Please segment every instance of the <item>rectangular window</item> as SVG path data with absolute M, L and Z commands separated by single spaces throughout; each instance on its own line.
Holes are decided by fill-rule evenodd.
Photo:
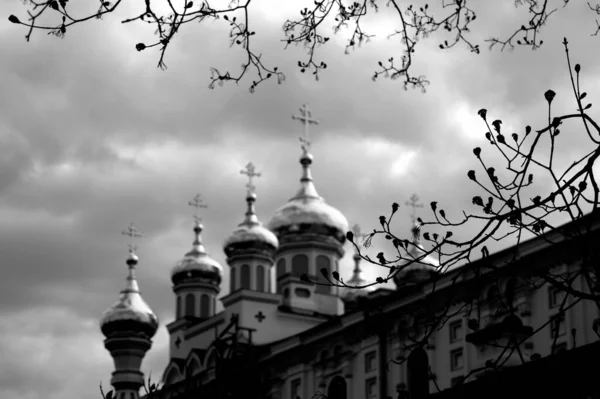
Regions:
M 459 376 L 451 379 L 451 387 L 453 387 L 455 386 L 463 383 L 464 378 L 463 376 Z
M 372 372 L 376 370 L 376 353 L 377 352 L 373 351 L 366 354 L 365 355 L 365 373 L 367 373 Z
M 551 336 L 552 339 L 563 336 L 566 333 L 565 316 L 563 312 L 561 312 L 550 322 Z
M 556 287 L 552 286 L 551 285 L 548 289 L 549 309 L 555 308 L 561 306 L 565 296 L 565 292 Z
M 552 351 L 553 354 L 564 352 L 567 350 L 567 343 L 565 342 L 561 342 L 563 343 L 557 343 L 554 347 Z
M 460 348 L 454 350 L 450 352 L 451 370 L 453 371 L 458 370 L 463 368 L 464 358 L 463 354 L 463 350 L 464 349 Z
M 375 378 L 371 378 L 367 380 L 366 379 L 365 388 L 365 395 L 366 399 L 375 399 L 378 397 L 377 390 L 377 381 L 376 376 Z
M 462 326 L 462 320 L 463 319 L 452 322 L 449 326 L 450 334 L 450 343 L 461 341 L 463 337 Z
M 301 398 L 301 380 L 302 379 L 298 378 L 291 381 L 291 393 L 290 398 L 292 399 L 296 399 Z

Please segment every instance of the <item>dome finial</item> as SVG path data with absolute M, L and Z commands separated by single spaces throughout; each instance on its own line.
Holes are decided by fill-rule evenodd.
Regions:
M 203 225 L 201 223 L 201 218 L 198 214 L 198 210 L 201 208 L 207 208 L 208 206 L 203 203 L 202 197 L 203 196 L 199 193 L 194 196 L 194 198 L 188 202 L 188 205 L 195 208 L 194 217 L 193 215 L 195 221 L 193 230 L 194 234 L 194 238 L 192 252 L 201 253 L 205 253 L 205 250 L 202 244 L 201 237 L 201 233 L 203 229 Z
M 135 244 L 135 239 L 143 236 L 133 222 L 131 222 L 128 227 L 128 228 L 122 231 L 123 235 L 129 236 L 130 242 L 128 245 L 129 251 L 129 255 L 126 261 L 129 270 L 128 274 L 126 287 L 123 292 L 139 292 L 139 288 L 137 282 L 135 278 L 135 267 L 139 260 L 138 256 L 134 253 L 137 247 Z
M 355 247 L 355 252 L 353 257 L 355 264 L 353 272 L 353 276 L 352 279 L 356 279 L 360 280 L 360 274 L 362 271 L 360 267 L 360 263 L 361 257 L 359 254 L 357 249 Z M 352 231 L 354 238 L 355 242 L 359 242 L 368 235 L 361 232 L 360 227 L 357 223 L 352 227 Z
M 419 197 L 416 193 L 413 193 L 409 200 L 405 202 L 406 205 L 412 207 L 411 218 L 413 226 L 414 224 L 415 226 L 417 222 L 416 209 L 419 208 L 423 208 L 423 204 L 418 202 L 420 198 Z
M 255 225 L 259 223 L 256 215 L 255 208 L 256 195 L 255 192 L 256 187 L 253 184 L 252 180 L 256 177 L 260 177 L 261 173 L 256 172 L 256 168 L 252 162 L 250 162 L 239 172 L 248 176 L 248 182 L 246 185 L 247 189 L 248 189 L 246 198 L 247 204 L 247 209 L 244 221 L 239 225 Z
M 315 119 L 312 119 L 312 114 L 305 103 L 300 109 L 301 115 L 292 115 L 292 119 L 300 121 L 304 126 L 304 136 L 299 138 L 301 143 L 301 147 L 303 152 L 300 161 L 303 168 L 303 171 L 301 179 L 301 187 L 300 189 L 294 198 L 305 198 L 309 197 L 316 198 L 320 198 L 313 183 L 310 168 L 313 158 L 309 151 L 311 144 L 309 140 L 309 132 L 308 128 L 310 124 L 318 125 L 319 121 Z

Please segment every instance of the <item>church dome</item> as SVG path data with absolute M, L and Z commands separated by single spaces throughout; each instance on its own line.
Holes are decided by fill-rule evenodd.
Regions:
M 248 193 L 246 200 L 248 207 L 245 218 L 231 234 L 225 240 L 223 246 L 225 252 L 228 256 L 238 249 L 244 249 L 250 246 L 255 247 L 264 247 L 269 250 L 275 251 L 278 247 L 278 240 L 274 233 L 264 227 L 257 217 L 255 211 L 256 193 Z
M 135 278 L 135 267 L 138 262 L 138 258 L 131 250 L 127 263 L 129 270 L 129 274 L 127 280 L 126 288 L 121 291 L 119 300 L 105 311 L 100 320 L 100 327 L 103 334 L 107 337 L 114 333 L 130 331 L 144 333 L 150 338 L 156 333 L 159 321 L 157 317 L 143 299 L 139 290 L 138 284 Z
M 192 249 L 180 260 L 176 263 L 171 272 L 171 279 L 174 284 L 190 278 L 200 278 L 208 280 L 215 285 L 219 285 L 222 279 L 223 273 L 223 269 L 221 265 L 207 254 L 200 237 L 203 227 L 199 222 L 196 222 L 194 229 L 195 238 Z
M 345 236 L 348 229 L 348 222 L 342 213 L 335 208 L 327 204 L 323 198 L 318 195 L 311 176 L 310 170 L 310 166 L 312 162 L 312 156 L 305 151 L 300 160 L 303 170 L 303 174 L 301 180 L 301 186 L 297 194 L 284 205 L 277 210 L 268 224 L 268 228 L 278 234 L 285 231 L 293 232 L 300 229 L 302 225 L 317 226 L 321 226 L 332 232 L 342 244 L 345 240 Z
M 406 257 L 395 266 L 397 267 L 403 269 L 394 276 L 394 280 L 397 285 L 404 283 L 413 283 L 427 279 L 438 272 L 439 261 L 430 255 L 426 255 L 426 252 L 420 240 L 420 225 L 415 223 L 412 228 L 413 242 L 409 246 Z M 408 266 L 403 266 L 408 264 Z

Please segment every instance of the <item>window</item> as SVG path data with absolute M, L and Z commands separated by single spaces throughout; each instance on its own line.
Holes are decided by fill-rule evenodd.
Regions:
M 377 381 L 376 377 L 366 380 L 365 387 L 365 397 L 368 399 L 376 399 L 378 395 L 377 394 Z
M 346 382 L 344 378 L 338 375 L 333 378 L 330 383 L 327 393 L 327 397 L 330 399 L 347 399 L 347 391 Z
M 250 289 L 250 266 L 246 264 L 245 264 L 241 266 L 241 288 L 244 289 Z
M 552 286 L 551 285 L 548 289 L 549 304 L 549 308 L 554 308 L 559 307 L 562 303 L 564 299 L 565 292 L 556 287 Z
M 453 387 L 455 386 L 463 383 L 464 378 L 463 376 L 459 376 L 451 379 L 451 387 Z
M 290 389 L 291 393 L 290 398 L 292 399 L 296 399 L 301 397 L 301 389 L 300 391 L 301 385 L 301 379 L 296 379 L 291 381 Z
M 554 354 L 563 352 L 567 351 L 567 343 L 565 342 L 561 342 L 563 343 L 558 343 L 553 347 L 552 352 Z
M 553 339 L 558 336 L 559 337 L 565 335 L 566 331 L 565 318 L 565 316 L 563 312 L 561 312 L 554 317 L 550 323 L 551 334 L 551 338 Z
M 327 281 L 323 276 L 321 272 L 323 268 L 327 270 L 329 275 L 331 275 L 331 265 L 330 260 L 327 256 L 321 255 L 316 256 L 316 274 L 318 277 L 318 281 L 322 283 L 328 283 Z M 316 285 L 316 293 L 321 293 L 330 294 L 332 286 L 322 285 Z
M 296 288 L 295 291 L 294 290 L 296 296 L 300 298 L 309 298 L 310 296 L 310 292 L 308 289 L 302 288 Z
M 457 349 L 450 352 L 451 370 L 453 371 L 458 370 L 463 368 L 464 359 L 463 356 L 463 349 L 461 348 Z
M 201 297 L 200 307 L 201 311 L 201 317 L 207 318 L 210 317 L 210 299 L 208 295 L 204 293 Z
M 263 266 L 258 264 L 257 269 L 257 291 L 262 292 L 266 291 L 265 290 L 265 271 Z
M 235 267 L 233 267 L 231 268 L 230 281 L 230 293 L 234 292 L 235 290 L 235 285 L 236 271 Z
M 195 299 L 193 294 L 187 294 L 185 300 L 185 316 L 192 317 L 196 316 L 195 315 Z
M 295 255 L 292 259 L 292 275 L 296 277 L 300 277 L 304 274 L 309 274 L 309 257 L 303 254 L 298 254 L 300 255 Z
M 182 302 L 181 296 L 177 296 L 176 303 L 176 317 L 178 318 L 182 316 L 181 302 Z
M 367 373 L 372 372 L 376 370 L 376 353 L 377 352 L 373 351 L 366 354 L 365 355 L 365 372 Z
M 462 329 L 462 320 L 463 319 L 452 322 L 449 326 L 450 334 L 450 343 L 455 343 L 453 342 L 461 341 L 463 337 L 462 334 L 463 334 Z

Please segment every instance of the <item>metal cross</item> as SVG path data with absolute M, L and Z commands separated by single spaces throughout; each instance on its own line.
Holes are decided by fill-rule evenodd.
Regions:
M 245 166 L 246 167 L 239 172 L 242 174 L 244 174 L 248 176 L 248 183 L 246 186 L 248 189 L 248 194 L 254 193 L 255 187 L 252 183 L 253 178 L 262 176 L 261 175 L 261 173 L 255 172 L 255 167 L 252 162 L 250 162 Z
M 175 342 L 176 349 L 177 348 L 178 348 L 178 350 L 182 342 L 181 337 L 178 337 Z
M 135 223 L 131 222 L 127 229 L 123 230 L 122 234 L 130 237 L 130 242 L 128 245 L 129 249 L 131 252 L 135 251 L 136 247 L 135 242 L 135 238 L 143 237 L 141 233 L 134 224 Z
M 319 124 L 318 120 L 312 119 L 311 111 L 308 108 L 304 103 L 300 109 L 301 116 L 293 115 L 292 119 L 301 121 L 304 125 L 304 137 L 299 137 L 302 144 L 302 148 L 305 153 L 307 153 L 309 149 L 311 144 L 309 140 L 309 136 L 308 129 L 309 124 Z
M 207 205 L 203 204 L 202 196 L 198 193 L 193 199 L 188 202 L 188 205 L 194 207 L 195 209 L 194 215 L 194 219 L 199 223 L 202 219 L 198 216 L 198 212 L 200 208 L 207 208 Z
M 267 317 L 261 312 L 263 311 L 259 311 L 258 314 L 255 315 L 255 317 L 258 321 L 260 323 Z
M 365 238 L 366 236 L 367 238 L 367 234 L 365 234 L 361 233 L 360 226 L 357 224 L 355 224 L 352 228 L 352 232 L 354 236 L 355 242 Z
M 416 221 L 416 208 L 423 208 L 424 205 L 422 203 L 418 203 L 419 199 L 418 195 L 415 193 L 413 193 L 409 200 L 405 202 L 406 205 L 412 207 L 413 209 L 411 213 L 411 218 L 413 223 L 417 222 Z

